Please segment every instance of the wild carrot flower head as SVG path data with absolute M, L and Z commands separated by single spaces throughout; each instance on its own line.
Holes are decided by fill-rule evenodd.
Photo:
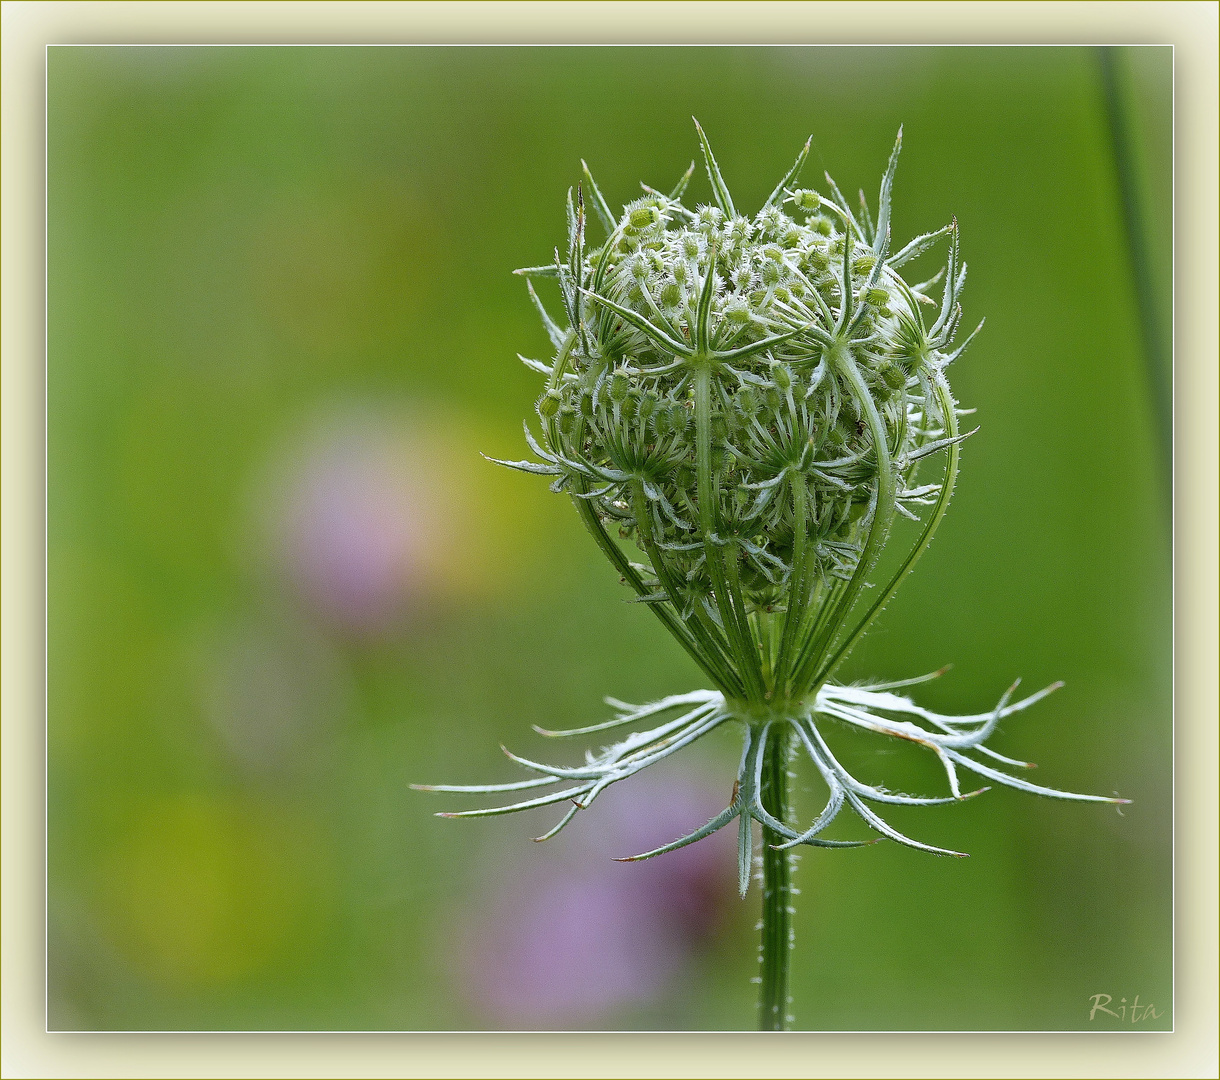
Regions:
M 758 615 L 784 613 L 795 634 L 816 596 L 847 585 L 881 548 L 894 512 L 910 514 L 935 491 L 914 483 L 920 460 L 956 441 L 954 406 L 942 373 L 961 350 L 950 348 L 962 313 L 958 299 L 965 279 L 955 223 L 892 251 L 890 239 L 890 198 L 901 135 L 883 179 L 875 221 L 864 200 L 854 212 L 831 180 L 829 197 L 794 185 L 809 144 L 757 213 L 738 211 L 700 128 L 715 205 L 685 206 L 681 201 L 694 166 L 666 196 L 651 189 L 614 217 L 588 171 L 574 200 L 569 192 L 567 257 L 519 273 L 558 280 L 564 318 L 553 320 L 529 285 L 557 353 L 551 362 L 525 361 L 548 376 L 537 406 L 543 438 L 528 437 L 539 461 L 504 463 L 554 476 L 553 489 L 569 491 L 603 527 L 632 542 L 649 560 L 623 574 L 668 623 L 687 628 L 688 646 L 723 691 L 744 699 L 770 690 L 795 698 L 813 688 L 813 664 L 787 673 L 783 687 L 769 687 L 759 678 L 746 624 Z M 932 281 L 909 285 L 898 270 L 943 237 L 949 241 L 948 262 Z M 597 247 L 587 238 L 586 213 L 591 208 L 606 238 Z
M 609 785 L 661 759 L 727 720 L 743 724 L 746 739 L 731 804 L 703 829 L 641 857 L 673 850 L 740 818 L 740 885 L 748 883 L 751 818 L 791 845 L 856 846 L 820 836 L 845 805 L 883 835 L 924 850 L 957 854 L 909 839 L 890 827 L 867 803 L 927 804 L 961 799 L 958 768 L 1038 794 L 1098 801 L 1032 785 L 975 757 L 1021 766 L 981 745 L 1000 721 L 1048 692 L 1010 703 L 1011 688 L 992 712 L 972 717 L 940 717 L 891 692 L 903 683 L 844 688 L 830 681 L 835 670 L 927 546 L 952 495 L 962 434 L 945 372 L 975 334 L 956 344 L 965 274 L 956 221 L 896 248 L 891 244 L 891 199 L 902 131 L 883 174 L 874 217 L 863 193 L 854 209 L 829 176 L 826 195 L 796 184 L 809 144 L 756 213 L 737 208 L 704 133 L 696 124 L 714 202 L 692 208 L 682 203 L 694 164 L 667 195 L 651 188 L 615 216 L 585 166 L 582 185 L 568 196 L 566 254 L 522 271 L 555 351 L 548 360 L 521 359 L 547 379 L 536 408 L 542 434 L 525 433 L 536 460 L 500 463 L 552 478 L 552 490 L 569 494 L 594 539 L 626 581 L 717 687 L 637 708 L 613 702 L 620 714 L 608 723 L 558 734 L 584 734 L 671 716 L 568 769 L 509 756 L 542 776 L 513 784 L 442 790 L 507 791 L 565 782 L 558 792 L 478 815 L 571 800 L 572 808 L 550 836 Z M 818 726 L 829 719 L 914 743 L 937 754 L 951 792 L 944 798 L 916 798 L 861 784 L 837 763 Z M 767 812 L 761 793 L 764 756 L 776 740 L 803 748 L 830 790 L 826 810 L 803 832 Z M 865 599 L 863 590 L 899 513 L 921 522 L 918 538 L 893 577 Z M 927 281 L 909 283 L 901 273 L 908 263 L 944 241 L 944 267 Z M 563 315 L 553 318 L 533 288 L 534 278 L 556 281 Z M 916 480 L 922 460 L 944 450 L 944 470 L 928 484 Z M 588 217 L 599 222 L 600 244 L 589 237 Z

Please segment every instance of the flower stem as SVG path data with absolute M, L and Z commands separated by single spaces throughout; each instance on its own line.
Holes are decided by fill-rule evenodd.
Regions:
M 766 1031 L 787 1030 L 789 1019 L 789 973 L 792 942 L 792 862 L 789 850 L 777 850 L 773 845 L 783 840 L 763 826 L 763 909 L 760 953 L 761 967 L 759 1029 Z M 769 741 L 763 764 L 761 794 L 764 808 L 780 822 L 788 821 L 788 767 L 791 735 L 784 730 Z

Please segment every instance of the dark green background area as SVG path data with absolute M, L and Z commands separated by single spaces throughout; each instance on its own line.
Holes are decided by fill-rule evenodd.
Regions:
M 513 268 L 546 261 L 563 236 L 563 198 L 585 157 L 613 206 L 676 180 L 697 150 L 691 114 L 707 129 L 739 208 L 759 206 L 812 132 L 805 183 L 875 191 L 898 125 L 905 126 L 892 226 L 897 243 L 957 216 L 970 269 L 965 322 L 988 321 L 949 377 L 980 429 L 965 445 L 958 492 L 937 540 L 842 675 L 899 678 L 955 663 L 919 700 L 945 711 L 983 711 L 1019 675 L 1030 690 L 1062 678 L 1067 687 L 999 731 L 997 749 L 1040 764 L 1039 783 L 1133 799 L 1125 809 L 1043 801 L 1004 789 L 960 805 L 893 814 L 902 830 L 973 854 L 950 861 L 889 845 L 803 856 L 793 983 L 798 1027 L 837 1029 L 1093 1029 L 1088 999 L 1099 992 L 1155 1004 L 1167 1029 L 1171 1015 L 1171 730 L 1169 493 L 1162 472 L 1147 364 L 1096 54 L 1089 49 L 719 49 L 55 48 L 48 58 L 49 1017 L 52 1028 L 448 1029 L 489 1025 L 454 973 L 458 919 L 507 865 L 529 866 L 541 820 L 439 821 L 440 798 L 408 791 L 409 781 L 489 782 L 512 777 L 496 746 L 547 753 L 528 726 L 571 727 L 601 719 L 603 694 L 634 701 L 696 688 L 699 674 L 642 606 L 630 603 L 569 507 L 538 479 L 499 472 L 476 455 L 517 457 L 540 381 L 513 354 L 544 355 L 547 341 Z M 323 625 L 267 565 L 258 516 L 316 420 L 353 413 L 404 417 L 427 434 L 447 499 L 465 506 L 464 533 L 413 614 L 392 633 L 361 636 Z M 665 994 L 597 1020 L 607 1027 L 752 1028 L 757 891 Z M 1169 325 L 1172 52 L 1158 47 L 1119 56 L 1160 312 Z M 271 763 L 235 755 L 213 721 L 217 657 L 272 656 L 303 733 Z M 934 761 L 842 734 L 845 765 L 900 790 L 940 791 Z M 731 775 L 726 740 L 693 756 L 704 775 Z M 571 827 L 600 852 L 597 807 Z M 226 707 L 259 720 L 239 681 Z

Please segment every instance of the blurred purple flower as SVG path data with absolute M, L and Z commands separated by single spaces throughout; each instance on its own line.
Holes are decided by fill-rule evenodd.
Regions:
M 386 623 L 411 594 L 417 592 L 429 534 L 427 502 L 394 467 L 388 447 L 353 433 L 325 448 L 305 464 L 285 521 L 285 547 L 296 584 L 312 604 L 339 622 L 362 627 L 378 627 Z
M 412 611 L 452 585 L 462 525 L 466 517 L 465 492 L 439 473 L 438 452 L 432 433 L 384 416 L 355 415 L 325 423 L 280 463 L 264 487 L 272 493 L 268 510 L 264 510 L 271 555 L 291 589 L 322 622 L 333 629 L 365 635 L 379 635 L 396 628 Z
M 585 1027 L 602 1021 L 617 1009 L 654 1000 L 675 981 L 702 946 L 713 940 L 737 906 L 734 885 L 735 842 L 727 830 L 695 845 L 643 863 L 619 864 L 613 858 L 652 848 L 702 823 L 722 808 L 724 796 L 690 778 L 641 776 L 625 798 L 611 788 L 591 811 L 582 837 L 564 833 L 503 881 L 474 914 L 461 965 L 461 977 L 468 996 L 493 1025 L 509 1029 Z

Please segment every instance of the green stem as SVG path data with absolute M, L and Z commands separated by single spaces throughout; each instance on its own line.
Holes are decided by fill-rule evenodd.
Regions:
M 829 354 L 839 375 L 846 382 L 870 430 L 877 467 L 875 507 L 865 543 L 854 572 L 844 592 L 836 602 L 825 627 L 800 658 L 794 680 L 794 693 L 801 696 L 817 691 L 818 686 L 815 674 L 822 666 L 823 660 L 842 624 L 849 614 L 886 541 L 895 511 L 895 478 L 889 444 L 884 425 L 871 395 L 848 348 L 842 345 Z
M 947 448 L 948 460 L 937 501 L 917 542 L 866 613 L 847 636 L 831 658 L 824 664 L 815 679 L 815 685 L 819 686 L 829 678 L 873 620 L 889 601 L 928 545 L 944 517 L 954 489 L 958 467 L 960 444 L 952 443 Z M 959 434 L 956 407 L 943 376 L 938 372 L 933 378 L 933 388 L 944 417 L 946 434 L 952 439 Z
M 691 632 L 702 647 L 701 666 L 711 675 L 719 688 L 733 697 L 742 693 L 741 684 L 733 672 L 731 663 L 725 658 L 721 645 L 696 613 L 687 625 Z M 661 585 L 670 598 L 669 604 L 676 607 L 679 601 L 678 584 L 670 572 L 653 536 L 642 484 L 637 478 L 632 484 L 632 502 L 641 544 L 652 563 Z M 659 603 L 650 605 L 659 613 L 665 610 Z
M 807 582 L 807 534 L 810 528 L 807 487 L 804 476 L 797 472 L 790 478 L 793 497 L 794 545 L 789 595 L 779 651 L 779 667 L 776 673 L 775 684 L 781 693 L 786 693 L 791 658 L 798 628 L 802 625 L 809 596 L 809 588 Z
M 760 1001 L 759 1029 L 766 1031 L 787 1030 L 789 1019 L 789 974 L 792 943 L 792 856 L 789 850 L 777 850 L 773 845 L 782 842 L 781 838 L 763 826 L 763 909 L 761 939 Z M 772 737 L 767 746 L 762 770 L 761 797 L 765 809 L 780 822 L 788 821 L 788 773 L 790 734 L 783 723 L 781 733 Z
M 759 643 L 763 666 L 763 679 L 768 692 L 774 697 L 778 687 L 776 680 L 779 638 L 777 623 L 774 615 L 763 611 L 755 611 L 749 617 Z
M 587 492 L 587 486 L 582 478 L 577 477 L 572 480 L 573 501 L 578 514 L 600 549 L 627 583 L 642 597 L 650 592 L 626 556 L 606 531 L 590 501 L 576 496 Z M 726 681 L 722 673 L 716 669 L 713 660 L 705 657 L 680 619 L 663 605 L 654 603 L 648 605 L 665 627 L 697 664 L 722 691 L 733 693 L 737 684 L 731 680 Z M 552 389 L 558 385 L 567 369 L 576 335 L 570 330 L 558 352 L 547 386 Z M 553 449 L 561 445 L 555 416 L 543 421 L 549 446 Z M 717 657 L 716 651 L 712 650 L 708 657 Z
M 1130 90 L 1130 80 L 1122 78 L 1120 70 L 1120 48 L 1113 46 L 1100 46 L 1098 53 L 1109 130 L 1122 206 L 1122 212 L 1139 315 L 1145 365 L 1152 404 L 1167 509 L 1172 507 L 1173 447 L 1173 410 L 1169 343 L 1164 332 L 1162 314 L 1137 178 L 1136 152 L 1131 135 L 1132 115 L 1124 89 Z
M 595 510 L 588 500 L 574 497 L 573 502 L 582 521 L 603 553 L 628 584 L 642 597 L 650 592 L 619 547 L 613 541 L 598 518 Z M 698 648 L 692 641 L 684 625 L 668 610 L 658 603 L 647 605 L 671 634 L 704 672 L 722 691 L 729 688 L 721 685 L 721 675 L 711 667 Z M 578 489 L 584 485 L 574 481 L 573 488 Z
M 725 571 L 726 560 L 734 555 L 718 545 L 718 502 L 712 476 L 710 427 L 711 421 L 711 370 L 707 358 L 701 358 L 697 363 L 694 380 L 694 397 L 696 428 L 696 469 L 697 495 L 701 530 L 704 536 L 705 561 L 726 637 L 737 659 L 740 675 L 749 698 L 761 704 L 766 699 L 758 653 L 748 626 L 743 626 L 744 612 L 736 607 Z

